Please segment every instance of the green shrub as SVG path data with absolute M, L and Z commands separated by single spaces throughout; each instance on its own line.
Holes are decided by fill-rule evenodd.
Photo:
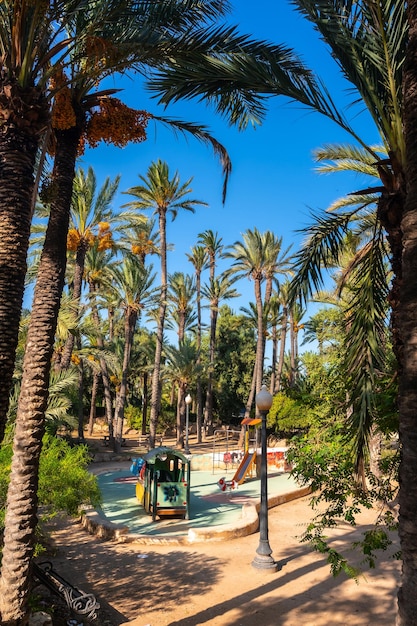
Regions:
M 130 405 L 125 407 L 124 413 L 127 424 L 129 428 L 133 428 L 137 430 L 141 430 L 142 424 L 142 411 L 140 408 Z
M 60 512 L 65 512 L 74 515 L 83 504 L 99 505 L 101 498 L 96 477 L 88 472 L 87 467 L 90 459 L 87 446 L 81 445 L 71 447 L 65 440 L 45 435 L 40 459 L 38 497 L 43 517 L 51 517 Z M 4 521 L 7 491 L 10 473 L 12 454 L 11 444 L 0 447 L 0 531 L 4 526 Z

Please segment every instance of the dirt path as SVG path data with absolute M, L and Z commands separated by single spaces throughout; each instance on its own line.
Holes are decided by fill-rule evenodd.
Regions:
M 375 569 L 367 572 L 358 584 L 344 576 L 333 579 L 323 557 L 311 551 L 296 538 L 303 530 L 302 522 L 312 519 L 307 497 L 269 510 L 269 536 L 274 559 L 280 564 L 277 573 L 260 572 L 251 566 L 259 538 L 258 534 L 227 542 L 205 543 L 187 547 L 175 546 L 120 544 L 101 542 L 86 533 L 76 521 L 62 520 L 57 524 L 53 537 L 57 552 L 51 560 L 58 571 L 79 588 L 94 593 L 103 608 L 98 625 L 117 626 L 128 623 L 133 626 L 332 626 L 348 624 L 352 626 L 390 626 L 395 623 L 396 593 L 401 564 L 389 557 L 398 547 L 396 537 L 391 552 L 383 554 Z M 359 537 L 359 528 L 354 531 L 350 527 L 340 526 L 335 533 L 337 544 L 348 550 L 351 542 Z M 372 524 L 373 516 L 368 511 L 362 515 L 361 524 Z

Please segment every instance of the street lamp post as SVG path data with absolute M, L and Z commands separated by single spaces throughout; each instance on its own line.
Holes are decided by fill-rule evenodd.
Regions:
M 266 424 L 266 417 L 272 404 L 272 397 L 264 384 L 255 399 L 257 407 L 262 417 L 261 432 L 261 494 L 259 520 L 260 530 L 259 544 L 254 558 L 252 564 L 253 568 L 269 571 L 277 571 L 277 565 L 271 555 L 272 551 L 269 543 L 268 534 L 268 508 L 267 485 L 267 447 Z
M 185 444 L 184 453 L 186 454 L 190 454 L 189 443 L 189 408 L 192 401 L 192 398 L 189 393 L 185 398 L 186 408 L 186 431 Z

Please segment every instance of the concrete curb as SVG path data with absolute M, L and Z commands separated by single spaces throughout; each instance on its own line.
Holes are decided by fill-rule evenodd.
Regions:
M 256 504 L 246 503 L 242 506 L 242 512 L 241 519 L 232 524 L 191 528 L 182 536 L 164 535 L 154 536 L 130 533 L 128 527 L 115 524 L 107 520 L 92 508 L 81 513 L 81 524 L 90 533 L 102 539 L 115 541 L 121 543 L 132 543 L 144 545 L 187 545 L 209 541 L 224 541 L 252 534 L 258 530 L 259 524 L 258 512 L 261 504 L 257 502 Z M 307 495 L 312 492 L 309 486 L 286 493 L 272 496 L 268 500 L 268 509 Z

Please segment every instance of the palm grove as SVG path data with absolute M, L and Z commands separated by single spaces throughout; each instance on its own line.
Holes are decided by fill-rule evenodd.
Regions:
M 295 385 L 296 332 L 301 322 L 295 299 L 310 297 L 321 285 L 322 269 L 342 267 L 336 301 L 341 310 L 348 399 L 343 430 L 354 444 L 350 454 L 352 472 L 365 488 L 371 445 L 383 412 L 377 400 L 387 366 L 386 304 L 391 310 L 390 332 L 398 383 L 399 440 L 401 449 L 399 530 L 404 570 L 398 597 L 398 625 L 415 624 L 417 571 L 414 559 L 417 507 L 415 426 L 417 377 L 415 350 L 416 275 L 414 247 L 417 210 L 414 189 L 417 65 L 417 1 L 324 1 L 293 0 L 292 4 L 317 29 L 355 93 L 370 113 L 381 141 L 381 147 L 369 146 L 337 107 L 323 81 L 284 46 L 258 42 L 223 24 L 229 5 L 223 1 L 116 2 L 111 0 L 88 3 L 75 0 L 67 2 L 3 2 L 0 7 L 0 36 L 2 44 L 1 111 L 0 259 L 1 431 L 13 434 L 13 456 L 7 500 L 0 586 L 2 623 L 24 623 L 27 611 L 38 502 L 38 470 L 46 417 L 53 399 L 52 382 L 75 369 L 80 399 L 85 380 L 91 380 L 91 394 L 99 383 L 111 437 L 120 445 L 125 404 L 135 391 L 131 371 L 140 378 L 140 393 L 149 385 L 151 444 L 155 441 L 162 405 L 161 382 L 166 378 L 176 385 L 178 434 L 180 446 L 186 389 L 192 384 L 196 390 L 197 427 L 213 419 L 213 395 L 216 388 L 216 342 L 220 332 L 219 306 L 236 294 L 235 277 L 248 276 L 254 283 L 253 327 L 248 326 L 249 342 L 256 343 L 256 359 L 247 363 L 250 373 L 241 400 L 251 407 L 250 397 L 262 379 L 266 318 L 276 339 L 282 319 L 292 318 L 293 347 L 289 373 L 290 386 Z M 76 160 L 86 142 L 93 146 L 102 140 L 121 146 L 128 141 L 145 142 L 148 123 L 166 123 L 209 144 L 222 161 L 226 182 L 231 169 L 226 150 L 202 126 L 129 109 L 108 90 L 99 91 L 101 79 L 125 71 L 142 73 L 159 104 L 199 97 L 240 129 L 261 122 L 268 97 L 285 96 L 330 119 L 349 135 L 354 144 L 323 151 L 335 170 L 357 160 L 379 183 L 357 192 L 325 214 L 314 217 L 307 246 L 296 256 L 292 286 L 270 292 L 267 287 L 290 270 L 287 252 L 273 233 L 259 233 L 255 227 L 225 252 L 231 260 L 230 272 L 216 274 L 216 254 L 222 253 L 221 233 L 203 232 L 191 253 L 194 277 L 168 275 L 166 221 L 183 209 L 192 211 L 205 200 L 191 197 L 191 180 L 183 182 L 161 161 L 151 164 L 147 173 L 140 173 L 140 185 L 129 190 L 125 210 L 114 217 L 110 208 L 117 180 L 107 182 L 96 196 L 94 172 L 76 171 Z M 30 320 L 25 331 L 25 350 L 19 346 L 19 328 L 32 220 L 38 192 L 40 204 L 35 208 L 46 228 L 37 227 L 36 282 Z M 178 346 L 170 348 L 163 337 L 169 322 L 178 330 Z M 210 333 L 202 333 L 201 308 L 204 298 L 210 308 Z M 282 358 L 272 372 L 273 392 L 282 384 Z M 196 307 L 186 302 L 191 280 L 198 289 Z M 161 283 L 157 284 L 150 256 L 158 253 Z M 156 333 L 143 330 L 145 315 L 154 315 Z M 200 286 L 201 273 L 208 264 L 208 283 Z M 158 222 L 146 218 L 142 211 L 151 210 Z M 114 338 L 111 351 L 102 337 Z M 18 401 L 14 385 L 14 376 L 19 380 Z

